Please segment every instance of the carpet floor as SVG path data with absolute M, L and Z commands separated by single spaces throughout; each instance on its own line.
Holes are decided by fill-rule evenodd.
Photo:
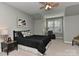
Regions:
M 46 51 L 45 56 L 79 56 L 79 46 L 75 45 L 73 46 L 70 44 L 64 43 L 62 39 L 55 39 L 57 40 L 52 40 L 50 45 L 48 49 Z M 19 49 L 17 50 L 19 51 L 15 50 L 9 53 L 9 56 L 39 56 L 41 55 L 37 55 L 30 51 L 25 50 L 21 49 Z M 0 52 L 0 56 L 7 56 L 7 54 L 3 52 Z

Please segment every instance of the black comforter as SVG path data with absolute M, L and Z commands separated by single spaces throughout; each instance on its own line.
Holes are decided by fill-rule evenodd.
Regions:
M 51 38 L 47 36 L 37 35 L 31 35 L 33 36 L 20 37 L 14 37 L 14 38 L 17 42 L 19 44 L 30 47 L 35 48 L 40 52 L 43 54 L 45 53 L 47 44 L 49 43 L 50 39 Z

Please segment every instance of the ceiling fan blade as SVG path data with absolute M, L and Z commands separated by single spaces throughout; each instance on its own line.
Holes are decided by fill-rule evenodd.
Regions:
M 60 6 L 59 5 L 59 3 L 53 2 L 40 2 L 43 6 L 39 8 L 42 9 L 44 8 L 45 10 L 46 11 L 51 9 L 52 8 Z
M 55 3 L 55 6 L 59 6 L 59 3 Z
M 44 6 L 42 7 L 39 8 L 42 9 L 46 7 Z
M 55 3 L 55 6 L 59 6 L 59 3 Z
M 58 7 L 59 5 L 59 3 L 55 3 L 50 5 L 52 6 L 50 7 Z

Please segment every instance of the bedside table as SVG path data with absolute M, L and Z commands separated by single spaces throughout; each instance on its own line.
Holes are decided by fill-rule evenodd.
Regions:
M 3 52 L 7 52 L 7 56 L 9 53 L 9 52 L 14 50 L 14 49 L 18 50 L 18 46 L 16 41 L 11 41 L 9 42 L 1 42 L 1 51 Z

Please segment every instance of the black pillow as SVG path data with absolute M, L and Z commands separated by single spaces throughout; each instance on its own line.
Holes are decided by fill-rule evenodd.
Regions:
M 48 35 L 52 35 L 53 33 L 53 31 L 48 31 Z
M 17 32 L 16 35 L 18 37 L 23 37 L 22 33 L 21 32 Z

